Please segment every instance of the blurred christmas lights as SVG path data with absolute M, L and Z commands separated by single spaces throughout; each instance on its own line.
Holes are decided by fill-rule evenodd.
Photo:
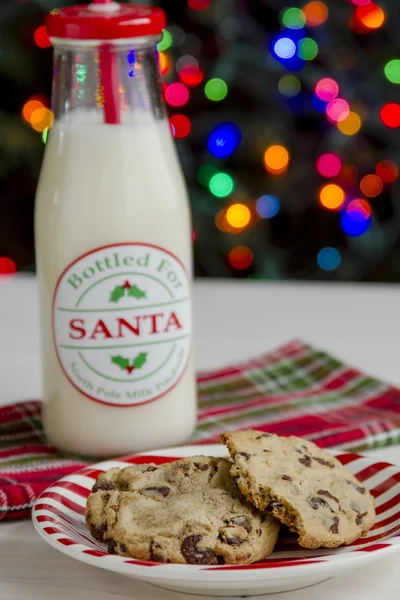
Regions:
M 200 68 L 200 67 L 193 64 L 187 64 L 182 67 L 179 71 L 179 77 L 183 83 L 191 87 L 194 87 L 198 85 L 202 82 L 204 78 L 204 74 Z
M 36 110 L 45 108 L 43 102 L 33 97 L 33 98 L 29 99 L 24 105 L 22 111 L 23 118 L 24 118 L 26 122 L 31 123 L 32 116 L 33 114 Z
M 226 197 L 230 195 L 234 189 L 234 182 L 231 176 L 226 173 L 219 172 L 212 176 L 209 182 L 209 187 L 210 191 L 214 196 L 222 198 Z
M 42 107 L 35 109 L 31 115 L 30 122 L 33 129 L 41 133 L 48 129 L 52 127 L 54 120 L 54 116 L 52 111 L 42 106 Z
M 392 59 L 385 64 L 384 71 L 385 75 L 388 80 L 392 83 L 396 84 L 400 84 L 400 59 Z
M 157 47 L 158 51 L 163 52 L 169 49 L 173 43 L 173 39 L 171 33 L 166 29 L 163 30 L 163 35 L 162 39 L 157 45 Z
M 45 145 L 47 142 L 49 129 L 47 127 L 42 133 L 42 140 Z
M 223 100 L 227 96 L 228 92 L 228 87 L 225 81 L 219 78 L 213 78 L 206 83 L 205 88 L 205 94 L 208 99 L 216 102 Z
M 242 229 L 248 225 L 251 220 L 251 213 L 249 208 L 245 205 L 241 203 L 235 203 L 228 208 L 226 212 L 226 220 L 230 226 L 236 229 Z
M 326 247 L 321 249 L 317 257 L 317 262 L 320 268 L 326 271 L 332 271 L 338 268 L 341 262 L 341 256 L 338 250 L 332 247 Z
M 37 28 L 34 33 L 34 41 L 37 46 L 42 49 L 51 47 L 51 42 L 46 30 L 46 27 L 43 25 Z
M 392 128 L 396 128 L 400 126 L 400 104 L 396 103 L 388 103 L 381 108 L 380 115 L 382 121 L 387 127 Z
M 189 98 L 189 91 L 187 87 L 182 83 L 178 82 L 174 82 L 168 86 L 165 93 L 165 97 L 167 102 L 170 106 L 176 107 L 180 107 L 184 105 L 188 102 Z
M 399 174 L 399 170 L 395 162 L 390 160 L 382 160 L 377 164 L 375 169 L 376 175 L 380 178 L 382 182 L 388 184 L 393 183 L 397 179 Z
M 305 17 L 306 23 L 309 26 L 314 27 L 322 25 L 326 21 L 328 17 L 328 8 L 323 2 L 317 1 L 312 1 L 303 6 L 302 10 Z
M 165 75 L 168 71 L 170 67 L 170 61 L 167 55 L 163 52 L 159 52 L 159 62 L 161 75 Z M 133 73 L 132 71 L 132 75 L 133 77 Z
M 364 6 L 370 3 L 373 0 L 351 0 L 352 3 L 357 6 Z
M 217 158 L 226 158 L 234 152 L 240 143 L 241 139 L 241 133 L 239 128 L 233 123 L 221 123 L 212 131 L 209 137 L 207 146 L 210 153 Z
M 279 174 L 283 172 L 288 168 L 289 160 L 289 152 L 284 146 L 280 145 L 273 145 L 266 149 L 264 156 L 264 163 L 266 168 L 270 173 L 275 174 Z
M 385 14 L 382 8 L 373 2 L 369 2 L 368 4 L 357 7 L 355 14 L 355 20 L 362 25 L 365 29 L 370 30 L 375 30 L 380 28 L 384 24 L 385 20 Z
M 188 6 L 194 10 L 199 11 L 205 10 L 206 9 L 210 6 L 211 0 L 188 0 Z
M 342 168 L 342 162 L 339 156 L 333 153 L 325 153 L 318 158 L 316 164 L 316 168 L 319 174 L 325 177 L 329 178 L 337 176 L 340 172 Z
M 336 210 L 340 209 L 343 205 L 345 201 L 345 194 L 343 189 L 339 185 L 330 183 L 325 185 L 320 189 L 319 196 L 319 200 L 321 205 L 325 208 L 329 210 Z
M 364 199 L 353 199 L 348 205 L 346 209 L 347 213 L 359 213 L 362 215 L 353 215 L 353 219 L 368 219 L 371 215 L 372 210 L 369 202 Z
M 0 257 L 0 283 L 9 282 L 15 274 L 17 270 L 15 262 L 11 258 L 7 257 Z
M 329 102 L 326 108 L 326 114 L 328 118 L 332 121 L 336 123 L 344 121 L 348 117 L 350 113 L 350 107 L 347 101 L 341 98 L 335 98 Z
M 314 59 L 318 54 L 318 46 L 316 42 L 311 38 L 306 37 L 298 41 L 298 45 L 297 54 L 302 60 L 309 61 Z
M 370 174 L 363 177 L 360 183 L 360 189 L 363 194 L 368 197 L 371 198 L 378 196 L 382 192 L 383 186 L 382 180 L 378 176 L 373 174 Z
M 277 58 L 285 60 L 290 59 L 294 57 L 296 53 L 296 44 L 291 38 L 287 37 L 280 37 L 275 43 L 273 47 L 273 51 Z
M 209 164 L 204 164 L 206 165 L 201 165 L 198 171 L 197 176 L 197 181 L 205 187 L 208 187 L 212 177 L 220 171 L 216 166 Z
M 331 78 L 323 78 L 318 81 L 315 88 L 315 93 L 319 99 L 325 102 L 330 102 L 338 96 L 339 92 L 339 87 L 336 81 Z
M 353 111 L 350 111 L 347 117 L 343 120 L 338 122 L 337 125 L 338 129 L 344 134 L 349 136 L 354 135 L 360 130 L 362 124 L 361 119 L 358 114 Z
M 306 21 L 305 16 L 302 10 L 296 7 L 290 7 L 284 9 L 281 13 L 280 18 L 282 25 L 288 28 L 296 30 L 296 29 L 300 29 L 304 27 Z
M 256 210 L 260 217 L 267 219 L 274 217 L 278 213 L 280 208 L 279 201 L 275 196 L 271 195 L 262 195 L 257 201 L 256 206 Z
M 192 128 L 192 124 L 190 120 L 186 115 L 180 114 L 176 114 L 171 117 L 170 120 L 171 129 L 174 137 L 177 139 L 182 139 L 187 137 L 190 133 Z
M 243 270 L 249 268 L 254 260 L 254 256 L 252 251 L 246 246 L 235 246 L 230 252 L 228 257 L 231 264 L 235 269 L 239 270 Z
M 345 234 L 352 236 L 359 236 L 365 233 L 371 227 L 371 210 L 369 205 L 365 200 L 357 199 L 358 200 L 353 200 L 342 214 L 341 219 L 341 226 Z
M 349 165 L 343 165 L 343 166 L 339 174 L 339 183 L 340 183 L 346 186 L 351 186 L 355 185 L 358 181 L 358 173 L 357 169 L 353 166 Z
M 287 74 L 281 77 L 278 84 L 278 88 L 281 94 L 285 96 L 290 98 L 296 96 L 301 90 L 301 83 L 299 79 L 294 75 Z

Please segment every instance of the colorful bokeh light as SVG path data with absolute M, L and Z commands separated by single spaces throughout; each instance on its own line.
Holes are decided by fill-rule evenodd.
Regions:
M 170 124 L 173 135 L 176 139 L 183 139 L 187 137 L 190 133 L 192 128 L 192 124 L 190 120 L 186 115 L 180 114 L 175 114 L 170 119 Z
M 372 198 L 378 196 L 382 191 L 383 187 L 383 183 L 381 179 L 377 175 L 373 174 L 369 174 L 362 178 L 360 185 L 361 192 L 367 197 Z
M 369 30 L 375 30 L 381 28 L 385 21 L 385 13 L 382 8 L 373 2 L 370 2 L 366 5 L 357 7 L 355 15 L 355 19 L 365 28 Z
M 350 113 L 350 107 L 347 101 L 341 98 L 335 98 L 329 102 L 326 108 L 326 114 L 328 118 L 332 121 L 336 123 L 344 121 L 348 117 Z
M 294 29 L 295 30 L 303 28 L 306 20 L 303 12 L 300 8 L 294 7 L 285 8 L 281 13 L 280 17 L 282 25 L 290 29 Z
M 212 176 L 209 182 L 209 188 L 211 193 L 215 196 L 220 198 L 224 198 L 228 196 L 233 192 L 234 188 L 234 181 L 230 175 L 223 172 L 219 172 Z
M 383 183 L 388 184 L 393 183 L 398 178 L 399 172 L 398 167 L 394 161 L 390 160 L 382 160 L 377 164 L 375 169 L 376 175 L 380 178 Z
M 333 271 L 338 268 L 341 262 L 341 256 L 338 250 L 332 247 L 326 247 L 321 249 L 317 257 L 317 262 L 320 268 L 326 271 Z
M 197 175 L 197 179 L 199 183 L 205 187 L 209 187 L 209 184 L 212 177 L 219 172 L 219 169 L 215 166 L 211 164 L 205 164 L 200 166 Z
M 279 200 L 275 196 L 267 194 L 269 195 L 264 195 L 260 197 L 257 201 L 256 206 L 256 210 L 259 216 L 266 219 L 272 218 L 278 214 L 280 207 Z
M 364 199 L 353 199 L 348 205 L 346 209 L 347 213 L 359 213 L 362 215 L 353 215 L 353 219 L 368 219 L 371 215 L 372 210 L 369 202 Z
M 357 184 L 358 180 L 358 171 L 355 166 L 349 165 L 343 165 L 343 166 L 339 175 L 339 182 L 346 186 L 352 186 Z
M 387 127 L 392 128 L 396 128 L 400 126 L 400 104 L 396 103 L 388 103 L 381 108 L 380 115 L 382 121 Z
M 317 97 L 321 100 L 325 102 L 330 102 L 338 96 L 339 92 L 339 86 L 335 80 L 331 78 L 321 78 L 317 83 L 315 89 L 315 93 Z
M 223 79 L 219 78 L 213 78 L 208 81 L 205 86 L 205 94 L 208 99 L 215 102 L 222 101 L 227 96 L 228 92 L 228 87 L 226 83 Z
M 17 270 L 15 262 L 11 258 L 7 257 L 0 257 L 0 283 L 6 282 L 12 279 L 15 274 Z
M 179 77 L 182 82 L 191 87 L 194 87 L 198 85 L 202 82 L 204 78 L 204 74 L 198 65 L 192 64 L 187 64 L 182 67 L 179 71 Z
M 300 40 L 299 39 L 297 53 L 299 57 L 303 60 L 308 61 L 315 59 L 318 54 L 318 46 L 316 42 L 311 38 L 307 37 Z
M 266 168 L 270 173 L 274 174 L 278 174 L 284 172 L 288 167 L 290 156 L 288 150 L 284 146 L 280 145 L 273 145 L 266 149 L 264 156 L 264 163 Z
M 46 27 L 43 25 L 37 28 L 34 33 L 34 41 L 36 45 L 40 48 L 47 48 L 51 47 L 51 42 L 47 32 Z
M 385 64 L 384 71 L 385 75 L 388 80 L 392 83 L 396 84 L 400 84 L 400 59 L 392 59 Z
M 303 13 L 305 17 L 306 23 L 308 26 L 313 27 L 320 26 L 327 20 L 329 12 L 328 11 L 328 7 L 323 2 L 319 1 L 311 1 L 306 4 L 303 8 Z
M 369 204 L 362 200 L 355 200 L 350 203 L 346 210 L 342 213 L 341 220 L 341 226 L 345 234 L 355 237 L 363 234 L 370 228 L 371 224 L 370 209 L 367 209 L 364 203 Z
M 320 189 L 319 196 L 319 200 L 321 205 L 325 208 L 329 210 L 336 210 L 340 209 L 343 205 L 345 201 L 345 194 L 343 189 L 339 185 L 330 183 L 325 185 Z
M 23 107 L 22 112 L 23 117 L 27 123 L 31 123 L 32 116 L 35 111 L 39 109 L 45 108 L 43 102 L 37 99 L 32 98 L 26 102 Z
M 345 135 L 351 136 L 356 134 L 360 130 L 362 123 L 361 119 L 359 115 L 353 111 L 350 111 L 348 116 L 343 120 L 338 122 L 337 125 L 338 129 Z
M 159 55 L 159 62 L 161 75 L 165 75 L 169 70 L 170 66 L 170 61 L 168 57 L 164 52 L 160 52 Z
M 176 107 L 180 107 L 184 105 L 188 102 L 189 98 L 189 91 L 187 87 L 182 83 L 178 82 L 174 82 L 168 86 L 165 93 L 165 97 L 167 102 L 170 106 Z
M 42 106 L 42 107 L 34 110 L 31 116 L 30 124 L 34 130 L 41 133 L 48 129 L 52 127 L 54 120 L 54 116 L 51 110 Z
M 210 6 L 211 2 L 211 0 L 188 0 L 188 6 L 192 9 L 197 11 L 201 11 L 206 9 Z
M 241 133 L 239 128 L 233 123 L 222 123 L 214 128 L 209 137 L 207 146 L 210 153 L 217 158 L 225 158 L 231 155 L 236 149 L 240 143 L 241 139 Z
M 351 0 L 352 3 L 357 6 L 365 6 L 371 2 L 373 0 Z
M 239 203 L 235 203 L 228 208 L 226 212 L 226 220 L 228 224 L 232 227 L 236 229 L 242 229 L 246 227 L 250 223 L 251 219 L 251 212 L 249 208 L 245 204 Z
M 301 90 L 301 83 L 299 79 L 294 75 L 287 74 L 281 77 L 278 84 L 278 89 L 282 95 L 290 98 L 295 96 L 299 94 Z
M 158 50 L 163 52 L 169 49 L 173 43 L 173 39 L 171 34 L 167 29 L 163 29 L 163 36 L 161 41 L 157 44 L 157 48 Z
M 296 44 L 291 38 L 287 37 L 280 37 L 275 43 L 273 47 L 273 51 L 276 56 L 280 59 L 286 60 L 294 57 L 296 53 Z
M 325 153 L 318 158 L 316 164 L 316 168 L 319 174 L 325 177 L 329 178 L 337 176 L 340 172 L 342 168 L 342 162 L 339 156 L 333 153 Z
M 250 267 L 253 262 L 254 258 L 253 252 L 246 246 L 236 246 L 230 251 L 229 256 L 229 261 L 234 268 L 238 270 L 244 270 Z

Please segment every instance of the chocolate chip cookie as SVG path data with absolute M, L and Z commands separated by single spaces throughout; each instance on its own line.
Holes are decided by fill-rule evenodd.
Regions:
M 374 501 L 368 490 L 334 457 L 311 442 L 294 437 L 281 437 L 253 430 L 222 434 L 222 440 L 227 446 L 234 462 L 230 472 L 236 481 L 240 490 L 253 505 L 263 511 L 267 511 L 299 535 L 299 544 L 306 548 L 326 547 L 331 548 L 350 543 L 367 533 L 375 521 Z
M 232 463 L 226 459 L 206 457 L 193 457 L 157 466 L 152 464 L 134 465 L 123 469 L 113 468 L 99 476 L 87 501 L 85 517 L 92 536 L 99 541 L 107 544 L 109 552 L 144 560 L 168 563 L 215 564 L 247 564 L 267 557 L 274 548 L 279 528 L 278 522 L 271 515 L 263 515 L 243 497 L 229 473 Z

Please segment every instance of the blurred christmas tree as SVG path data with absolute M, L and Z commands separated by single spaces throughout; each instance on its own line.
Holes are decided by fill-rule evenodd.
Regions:
M 370 0 L 327 0 L 285 4 L 280 0 L 172 0 L 155 2 L 168 12 L 169 26 L 158 49 L 171 121 L 189 188 L 194 219 L 195 259 L 197 276 L 400 281 L 400 203 L 398 183 L 400 108 L 400 61 L 396 27 L 400 16 L 400 2 L 388 0 L 377 5 Z M 0 118 L 1 122 L 0 151 L 1 202 L 0 207 L 0 257 L 0 268 L 33 269 L 33 202 L 49 119 L 34 119 L 35 111 L 47 111 L 51 81 L 51 51 L 43 22 L 44 15 L 52 8 L 75 3 L 55 0 L 29 1 L 3 0 L 0 10 Z

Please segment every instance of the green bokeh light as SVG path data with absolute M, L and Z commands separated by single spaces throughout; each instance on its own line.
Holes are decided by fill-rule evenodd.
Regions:
M 208 99 L 214 101 L 221 101 L 227 96 L 228 92 L 228 87 L 225 81 L 219 78 L 213 78 L 206 83 L 205 90 L 205 94 Z
M 219 172 L 219 169 L 215 166 L 211 164 L 207 164 L 200 166 L 200 167 L 197 174 L 197 179 L 199 183 L 205 187 L 208 187 L 211 179 L 215 174 Z
M 384 70 L 386 78 L 392 83 L 396 84 L 400 84 L 400 59 L 393 59 L 388 62 L 385 66 Z
M 45 145 L 47 142 L 48 134 L 49 130 L 47 127 L 42 133 L 42 140 Z
M 164 51 L 168 50 L 171 46 L 173 42 L 173 39 L 171 34 L 167 29 L 163 29 L 163 35 L 162 39 L 157 45 L 158 52 L 159 51 Z
M 298 50 L 297 52 L 299 57 L 304 60 L 307 61 L 313 60 L 317 55 L 318 53 L 318 46 L 316 42 L 311 38 L 303 38 L 298 43 Z
M 278 85 L 278 88 L 281 94 L 287 97 L 294 97 L 300 92 L 301 88 L 301 82 L 296 76 L 292 75 L 285 75 L 280 78 Z
M 306 21 L 305 16 L 303 12 L 300 8 L 294 7 L 290 7 L 283 10 L 281 14 L 281 21 L 283 25 L 291 29 L 300 29 L 304 27 Z
M 232 192 L 234 188 L 234 182 L 231 176 L 226 173 L 220 172 L 214 175 L 211 179 L 209 183 L 209 188 L 212 194 L 217 197 L 222 198 L 229 196 Z

